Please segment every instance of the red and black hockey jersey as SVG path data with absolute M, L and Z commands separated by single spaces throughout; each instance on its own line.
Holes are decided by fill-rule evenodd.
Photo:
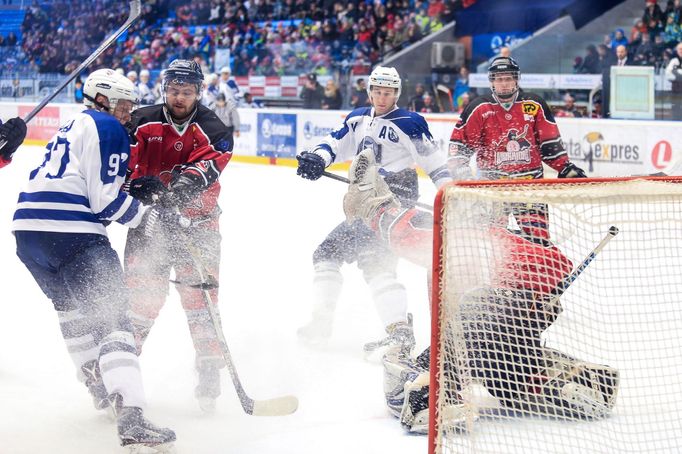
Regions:
M 143 176 L 158 176 L 167 184 L 170 180 L 173 172 L 191 172 L 202 177 L 207 188 L 185 211 L 185 215 L 197 217 L 206 216 L 215 211 L 220 190 L 218 178 L 232 156 L 232 134 L 215 113 L 203 105 L 199 105 L 193 117 L 180 133 L 168 119 L 163 104 L 136 109 L 132 115 L 132 132 L 133 132 L 129 170 L 129 178 L 134 179 Z
M 491 95 L 481 96 L 473 100 L 463 112 L 452 133 L 449 151 L 449 160 L 452 169 L 460 169 L 468 165 L 472 156 L 476 153 L 476 162 L 480 179 L 521 178 L 539 178 L 543 176 L 542 162 L 559 171 L 569 162 L 556 122 L 546 102 L 537 95 L 520 91 L 512 105 L 507 110 Z

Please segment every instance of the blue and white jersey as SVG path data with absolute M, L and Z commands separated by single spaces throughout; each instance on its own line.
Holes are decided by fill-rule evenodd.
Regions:
M 334 162 L 341 162 L 351 159 L 363 149 L 370 148 L 374 150 L 377 162 L 385 171 L 398 172 L 416 164 L 426 172 L 437 188 L 452 180 L 446 163 L 447 155 L 435 143 L 424 118 L 417 113 L 398 108 L 381 116 L 374 116 L 374 109 L 370 107 L 362 107 L 354 110 L 348 114 L 340 128 L 331 132 L 313 151 L 324 158 L 327 166 Z
M 62 125 L 47 147 L 47 151 L 43 163 L 29 174 L 29 181 L 20 194 L 12 225 L 12 231 L 41 231 L 75 233 L 92 233 L 106 235 L 105 222 L 114 221 L 130 227 L 138 226 L 146 208 L 140 202 L 120 190 L 125 178 L 130 152 L 129 136 L 117 119 L 111 115 L 93 110 L 85 110 Z

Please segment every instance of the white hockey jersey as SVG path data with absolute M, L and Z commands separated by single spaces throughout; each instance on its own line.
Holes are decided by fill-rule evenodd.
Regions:
M 93 110 L 85 110 L 61 126 L 48 145 L 44 161 L 39 167 L 30 172 L 29 181 L 20 194 L 12 225 L 12 231 L 41 231 L 73 233 L 92 233 L 106 235 L 105 222 L 114 221 L 130 227 L 138 226 L 147 208 L 138 201 L 120 190 L 125 178 L 130 152 L 129 136 L 117 119 L 111 115 Z
M 398 108 L 382 116 L 374 116 L 374 109 L 370 107 L 362 107 L 354 110 L 347 115 L 341 128 L 333 131 L 314 148 L 313 152 L 323 157 L 327 166 L 334 162 L 341 162 L 351 159 L 363 149 L 370 148 L 374 150 L 377 164 L 386 171 L 395 172 L 412 167 L 415 163 L 425 171 L 438 188 L 452 179 L 446 163 L 447 157 L 445 151 L 440 150 L 434 141 L 424 118 L 417 113 Z

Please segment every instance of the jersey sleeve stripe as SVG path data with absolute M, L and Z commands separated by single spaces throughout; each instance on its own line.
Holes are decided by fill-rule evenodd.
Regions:
M 30 209 L 17 209 L 14 215 L 14 220 L 31 219 L 57 220 L 60 221 L 82 221 L 101 224 L 101 222 L 93 213 L 89 212 L 62 210 Z
M 141 203 L 137 199 L 132 199 L 132 200 L 128 208 L 119 219 L 118 222 L 123 224 L 127 224 L 133 220 L 140 212 Z
M 121 192 L 115 199 L 104 208 L 101 212 L 97 213 L 97 217 L 101 219 L 108 219 L 112 220 L 116 213 L 119 212 L 126 201 L 130 197 L 126 194 Z
M 30 193 L 22 192 L 19 196 L 18 203 L 31 202 L 58 203 L 73 204 L 82 205 L 90 209 L 90 204 L 87 197 L 79 195 L 52 191 L 40 191 Z

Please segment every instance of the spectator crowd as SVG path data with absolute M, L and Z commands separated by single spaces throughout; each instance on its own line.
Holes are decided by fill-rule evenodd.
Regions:
M 272 76 L 311 74 L 324 75 L 337 71 L 352 71 L 356 74 L 364 74 L 384 56 L 420 39 L 425 35 L 441 28 L 452 19 L 456 0 L 449 0 L 323 1 L 299 0 L 152 0 L 144 2 L 142 18 L 119 42 L 99 59 L 93 67 L 121 67 L 124 71 L 159 70 L 176 58 L 200 58 L 205 69 L 215 66 L 216 48 L 228 50 L 233 76 L 259 75 Z M 127 17 L 127 2 L 123 0 L 95 0 L 91 2 L 72 2 L 57 0 L 50 2 L 36 2 L 27 9 L 22 29 L 22 50 L 31 70 L 43 73 L 47 72 L 68 73 L 87 57 L 109 31 L 117 28 Z

